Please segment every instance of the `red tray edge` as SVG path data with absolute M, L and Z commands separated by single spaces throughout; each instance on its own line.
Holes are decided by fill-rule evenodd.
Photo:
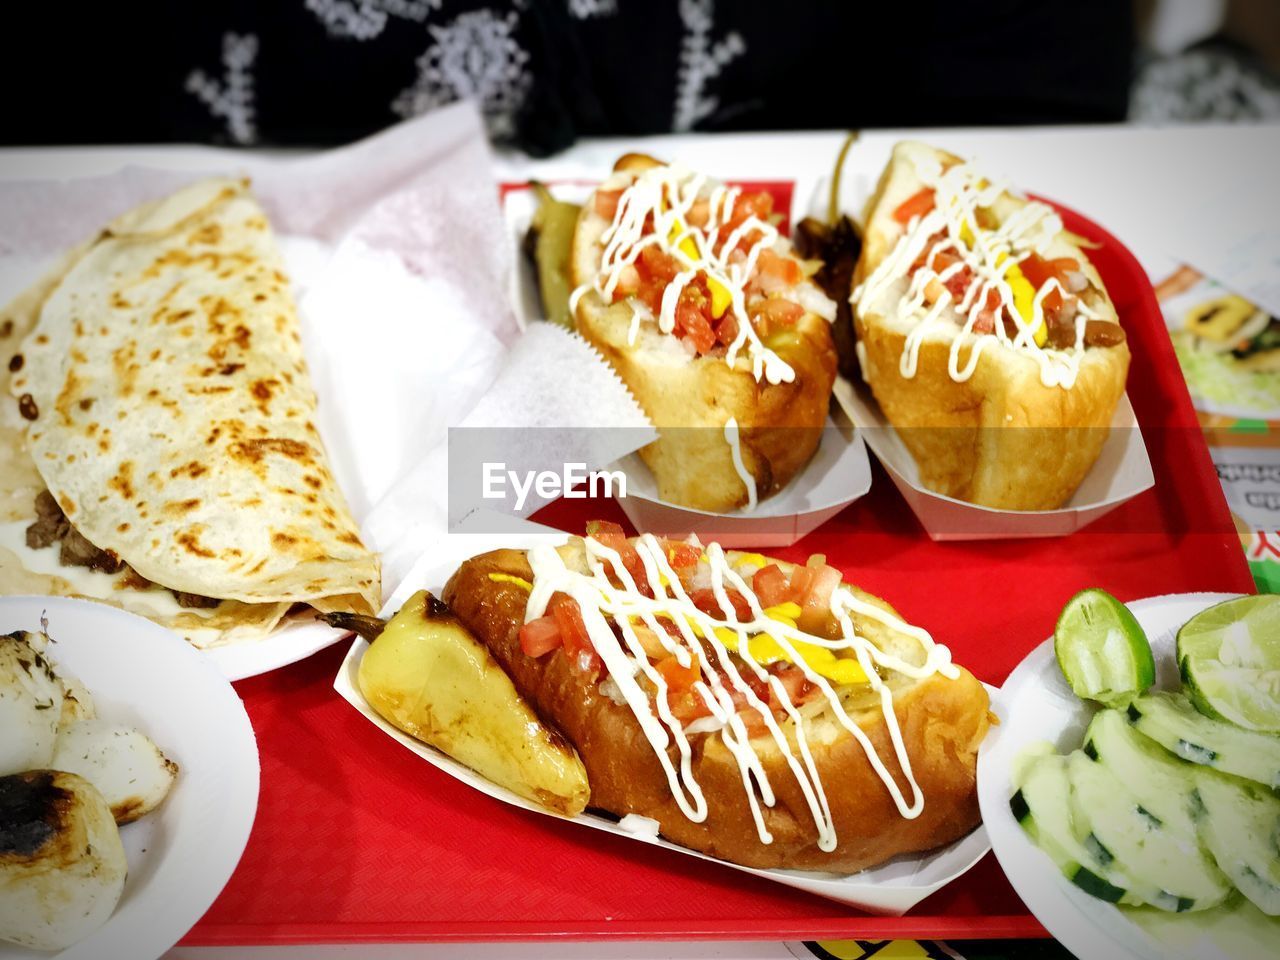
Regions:
M 662 941 L 773 941 L 827 939 L 917 939 L 940 940 L 988 939 L 1046 939 L 1051 935 L 1029 914 L 947 920 L 943 917 L 930 918 L 921 924 L 920 919 L 863 917 L 833 921 L 829 919 L 808 924 L 745 924 L 733 925 L 693 923 L 683 925 L 660 922 L 595 923 L 575 925 L 571 930 L 550 922 L 493 925 L 481 923 L 455 925 L 447 935 L 424 935 L 419 924 L 350 924 L 320 929 L 307 925 L 261 925 L 202 927 L 182 939 L 179 945 L 191 947 L 226 946 L 254 943 L 279 945 L 369 943 L 517 942 L 587 942 L 633 940 Z

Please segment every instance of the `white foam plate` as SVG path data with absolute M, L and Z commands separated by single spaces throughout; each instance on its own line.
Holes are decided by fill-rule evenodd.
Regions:
M 55 955 L 0 942 L 0 960 L 32 960 L 54 956 L 67 960 L 151 960 L 164 954 L 205 913 L 229 879 L 245 848 L 256 813 L 259 787 L 259 759 L 255 736 L 243 706 L 233 688 L 208 659 L 175 634 L 143 618 L 98 603 L 58 597 L 4 597 L 0 599 L 0 633 L 40 629 L 41 616 L 46 614 L 52 643 L 47 654 L 56 666 L 78 677 L 90 690 L 102 718 L 132 725 L 145 732 L 180 769 L 177 781 L 160 809 L 120 830 L 129 865 L 128 879 L 118 907 L 106 924 L 85 940 Z
M 386 722 L 370 707 L 358 689 L 357 674 L 360 660 L 369 644 L 356 637 L 333 683 L 336 691 L 380 730 L 437 768 L 493 798 L 544 815 L 568 819 L 589 828 L 604 831 L 746 872 L 879 914 L 899 915 L 974 866 L 991 847 L 982 826 L 949 846 L 924 856 L 902 857 L 875 868 L 851 875 L 744 867 L 704 855 L 657 837 L 628 831 L 606 817 L 587 813 L 571 818 L 562 817 L 492 783 L 432 747 L 411 737 Z M 425 588 L 438 595 L 447 579 L 463 561 L 477 554 L 502 547 L 524 549 L 542 543 L 563 544 L 568 535 L 526 522 L 522 532 L 504 535 L 455 533 L 441 539 L 411 571 L 384 607 L 383 617 L 395 613 L 413 592 Z
M 1048 931 L 1073 953 L 1085 959 L 1130 957 L 1139 960 L 1258 960 L 1275 957 L 1280 935 L 1280 922 L 1272 922 L 1268 940 L 1259 939 L 1258 930 L 1268 928 L 1260 913 L 1245 907 L 1175 915 L 1149 909 L 1122 908 L 1091 897 L 1064 878 L 1050 859 L 1031 842 L 1010 811 L 1013 760 L 1030 745 L 1048 740 L 1064 753 L 1079 747 L 1096 707 L 1077 698 L 1062 678 L 1049 637 L 1021 662 L 992 701 L 1000 723 L 990 731 L 979 752 L 978 785 L 981 810 L 996 856 L 1017 893 Z M 1180 688 L 1174 650 L 1177 629 L 1198 612 L 1233 595 L 1200 593 L 1164 596 L 1127 603 L 1150 639 L 1157 666 L 1157 688 Z

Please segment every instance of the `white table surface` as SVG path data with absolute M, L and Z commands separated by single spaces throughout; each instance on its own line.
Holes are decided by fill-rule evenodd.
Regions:
M 1274 170 L 1280 153 L 1280 124 L 1239 126 L 1203 125 L 1162 128 L 1098 127 L 881 131 L 865 133 L 850 154 L 845 173 L 851 190 L 864 196 L 887 158 L 890 145 L 904 137 L 923 139 L 963 155 L 980 158 L 992 172 L 1003 173 L 1024 188 L 1066 204 L 1101 224 L 1129 246 L 1154 276 L 1171 267 L 1182 231 L 1195 228 L 1189 217 L 1225 189 L 1241 187 L 1268 195 L 1279 188 Z M 800 190 L 812 192 L 830 171 L 845 134 L 840 132 L 780 133 L 589 140 L 554 158 L 536 161 L 515 153 L 499 153 L 493 161 L 497 180 L 598 179 L 623 152 L 647 152 L 732 178 L 796 179 Z M 357 957 L 372 960 L 442 957 L 476 960 L 516 956 L 529 960 L 657 960 L 760 960 L 797 955 L 780 943 L 648 944 L 629 942 L 612 944 L 434 945 L 383 945 L 234 948 L 174 948 L 165 960 L 325 960 Z M 236 152 L 204 147 L 0 148 L 0 179 L 67 178 L 102 175 L 133 164 L 206 172 L 235 166 Z
M 849 157 L 851 174 L 875 177 L 894 142 L 905 137 L 919 138 L 982 160 L 991 170 L 1008 174 L 1015 183 L 1086 213 L 1129 245 L 1148 267 L 1164 266 L 1197 203 L 1208 203 L 1220 190 L 1250 184 L 1265 195 L 1277 190 L 1274 168 L 1280 152 L 1280 124 L 1202 125 L 1154 128 L 1121 125 L 1042 128 L 879 131 L 865 133 Z M 514 152 L 495 156 L 495 173 L 499 180 L 597 178 L 624 152 L 646 152 L 733 177 L 802 178 L 813 182 L 829 173 L 844 135 L 841 131 L 774 134 L 681 135 L 587 141 L 553 158 L 535 161 Z M 233 165 L 238 152 L 205 147 L 144 146 L 91 148 L 0 148 L 0 179 L 54 178 L 101 175 L 132 164 L 204 171 Z

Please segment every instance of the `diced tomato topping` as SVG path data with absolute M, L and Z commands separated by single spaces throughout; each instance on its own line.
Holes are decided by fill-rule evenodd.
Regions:
M 690 595 L 690 600 L 703 612 L 718 618 L 723 616 L 723 611 L 713 589 L 706 588 L 694 591 Z M 750 607 L 744 597 L 735 590 L 726 590 L 727 596 L 738 620 L 748 620 L 751 615 Z
M 756 193 L 745 193 L 739 196 L 734 204 L 730 218 L 722 230 L 721 235 L 726 236 L 752 216 L 767 221 L 773 212 L 773 196 L 765 191 Z
M 760 230 L 754 228 L 747 231 L 738 241 L 729 256 L 730 262 L 738 262 L 736 255 L 741 255 L 744 259 L 751 250 L 762 242 L 764 235 Z
M 1047 322 L 1051 325 L 1057 320 L 1059 315 L 1065 306 L 1065 300 L 1061 292 L 1055 288 L 1044 297 L 1042 304 L 1043 312 Z
M 578 602 L 565 594 L 557 593 L 552 598 L 548 608 L 559 628 L 566 651 L 572 655 L 594 649 L 587 631 Z
M 1019 268 L 1030 284 L 1038 290 L 1052 278 L 1053 274 L 1048 262 L 1033 252 L 1019 263 Z
M 932 263 L 934 269 L 940 273 L 945 264 L 956 259 L 956 255 L 949 250 L 942 250 L 934 252 L 935 248 L 946 238 L 946 232 L 938 232 L 926 243 L 921 252 L 910 268 L 910 273 L 913 273 L 927 263 Z
M 593 673 L 599 671 L 602 663 L 595 651 L 583 619 L 581 609 L 577 601 L 563 594 L 557 594 L 552 597 L 549 608 L 561 635 L 565 653 L 570 657 L 575 667 L 582 667 Z
M 674 621 L 665 617 L 657 619 L 658 623 L 669 636 L 678 641 L 682 642 L 684 638 L 679 628 Z M 662 656 L 666 656 L 665 647 Z
M 1002 303 L 999 293 L 995 288 L 990 288 L 987 293 L 983 307 L 974 323 L 973 330 L 978 333 L 992 333 L 995 329 L 995 320 L 999 314 Z
M 699 355 L 705 354 L 715 346 L 717 337 L 711 321 L 711 308 L 709 298 L 699 283 L 690 283 L 683 290 L 676 307 L 673 333 L 679 338 L 688 340 Z
M 653 596 L 643 563 L 633 544 L 628 540 L 622 528 L 616 523 L 601 521 L 592 521 L 587 524 L 586 535 L 605 547 L 613 550 L 619 554 L 625 568 L 630 574 L 640 592 L 647 596 Z
M 726 310 L 716 327 L 716 334 L 718 342 L 726 346 L 732 344 L 737 338 L 739 331 L 739 325 L 733 310 Z
M 798 566 L 793 569 L 790 579 L 790 585 L 792 597 L 797 599 L 801 603 L 808 594 L 814 578 L 814 571 L 808 567 Z
M 1026 278 L 1035 289 L 1039 290 L 1052 279 L 1056 279 L 1066 289 L 1068 273 L 1080 270 L 1080 263 L 1072 257 L 1055 258 L 1047 260 L 1033 252 L 1019 263 L 1019 267 Z
M 942 274 L 962 260 L 952 249 L 935 249 L 944 238 L 944 234 L 940 234 L 926 246 L 924 253 L 917 258 L 911 269 L 912 273 L 927 265 L 936 273 Z M 944 283 L 954 301 L 960 301 L 973 280 L 974 274 L 970 267 L 965 265 L 948 276 Z
M 803 280 L 803 271 L 799 263 L 792 258 L 779 255 L 768 249 L 762 249 L 756 259 L 756 273 L 754 279 L 761 290 L 767 293 L 793 286 Z
M 627 543 L 627 538 L 624 530 L 619 524 L 607 521 L 588 521 L 586 528 L 586 536 L 611 549 L 620 551 Z
M 757 677 L 754 671 L 745 668 L 740 671 L 743 681 L 760 700 L 766 703 L 770 703 L 771 697 L 768 681 Z M 734 689 L 731 693 L 731 699 L 740 709 L 748 704 L 745 697 Z
M 637 268 L 632 264 L 626 264 L 619 273 L 619 278 L 614 290 L 613 302 L 615 302 L 639 294 L 642 284 L 642 278 Z
M 688 211 L 685 218 L 688 224 L 692 226 L 701 228 L 706 226 L 709 221 L 710 205 L 709 199 L 698 199 L 692 205 Z
M 651 629 L 643 623 L 636 623 L 631 625 L 641 648 L 649 659 L 661 659 L 670 655 L 661 638 Z M 676 628 L 669 620 L 659 620 L 659 624 L 663 627 L 665 632 L 669 633 Z
M 563 642 L 558 623 L 554 616 L 548 615 L 525 623 L 520 629 L 518 638 L 522 651 L 528 656 L 539 657 L 559 647 Z
M 831 596 L 839 585 L 842 578 L 837 569 L 825 563 L 819 567 L 805 567 L 813 573 L 809 578 L 809 585 L 802 598 L 797 601 L 801 608 L 799 626 L 813 634 L 820 634 L 831 613 Z
M 657 284 L 664 288 L 680 273 L 680 264 L 675 258 L 655 246 L 651 245 L 642 249 L 636 262 L 637 267 L 644 282 Z
M 753 321 L 757 333 L 760 337 L 765 337 L 780 329 L 792 327 L 804 316 L 804 309 L 794 302 L 780 298 L 768 298 L 753 304 L 748 311 Z
M 614 302 L 629 296 L 636 296 L 656 315 L 660 312 L 665 289 L 680 271 L 680 264 L 671 256 L 654 246 L 644 247 L 635 263 L 624 270 L 615 291 Z M 633 284 L 626 284 L 628 270 L 634 270 L 635 279 Z
M 786 602 L 791 596 L 790 585 L 785 574 L 777 564 L 769 564 L 756 572 L 753 578 L 752 585 L 762 607 L 768 608 Z
M 689 667 L 682 666 L 674 655 L 666 657 L 655 664 L 655 668 L 665 681 L 671 690 L 677 692 L 691 688 L 701 678 L 700 665 L 696 659 L 692 659 Z
M 709 716 L 711 712 L 700 694 L 694 691 L 690 686 L 678 691 L 668 689 L 667 702 L 673 716 L 683 724 L 687 724 L 701 717 Z
M 956 302 L 961 301 L 973 281 L 973 270 L 966 265 L 947 278 L 944 284 Z
M 667 539 L 664 543 L 667 559 L 671 566 L 677 571 L 697 564 L 702 554 L 700 548 L 686 542 Z
M 806 599 L 811 605 L 816 604 L 824 606 L 829 606 L 833 593 L 842 581 L 842 575 L 838 569 L 828 564 L 817 567 L 809 594 Z
M 600 189 L 596 191 L 593 205 L 596 212 L 605 219 L 612 221 L 616 213 L 623 189 L 609 190 Z
M 908 224 L 913 217 L 925 214 L 935 207 L 935 191 L 931 188 L 924 188 L 899 205 L 893 214 L 893 219 L 901 224 Z
M 811 683 L 800 668 L 789 664 L 775 664 L 770 667 L 769 672 L 776 677 L 783 687 L 787 697 L 794 706 L 798 706 L 810 699 L 818 690 L 817 686 Z M 770 703 L 778 708 L 782 706 L 781 702 L 774 696 L 771 689 Z

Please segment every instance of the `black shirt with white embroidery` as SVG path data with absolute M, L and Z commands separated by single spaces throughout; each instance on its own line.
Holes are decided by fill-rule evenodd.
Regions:
M 217 3 L 135 0 L 124 4 L 29 4 L 9 13 L 10 54 L 0 64 L 9 106 L 2 136 L 6 143 L 194 141 L 249 145 L 320 145 L 346 142 L 464 97 L 478 102 L 494 138 L 542 155 L 589 135 L 628 135 L 668 131 L 1081 122 L 1123 119 L 1126 109 L 1133 41 L 1130 4 L 1114 0 L 957 2 L 836 0 L 221 0 Z

